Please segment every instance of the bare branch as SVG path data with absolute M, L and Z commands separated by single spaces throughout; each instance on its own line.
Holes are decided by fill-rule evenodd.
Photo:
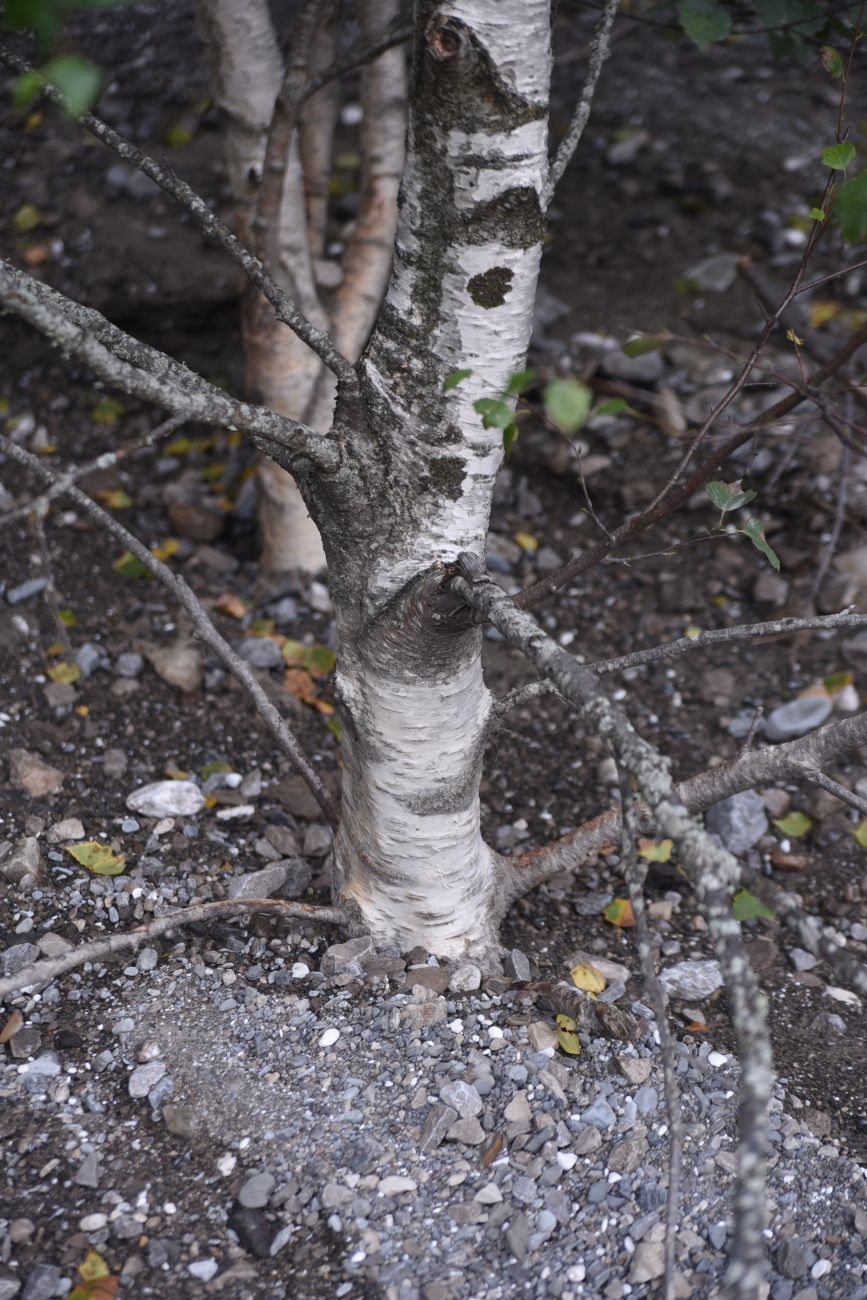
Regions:
M 78 488 L 71 486 L 64 490 L 100 527 L 120 540 L 175 597 L 190 616 L 198 636 L 220 659 L 246 691 L 259 715 L 283 751 L 306 782 L 330 824 L 336 826 L 339 819 L 338 813 L 320 778 L 313 768 L 286 722 L 254 676 L 249 665 L 239 657 L 219 633 L 196 596 L 185 580 L 159 559 L 116 519 Z M 22 465 L 49 483 L 55 482 L 55 474 L 33 454 L 21 448 L 4 436 L 0 435 L 0 449 Z
M 362 40 L 339 57 L 329 66 L 317 73 L 308 80 L 300 95 L 300 102 L 304 102 L 331 81 L 370 62 L 385 52 L 411 39 L 414 32 L 413 22 L 396 21 L 378 35 L 366 41 Z
M 867 816 L 867 801 L 854 792 L 834 780 L 818 769 L 812 766 L 805 765 L 800 777 L 805 782 L 823 789 L 830 793 L 842 802 L 863 814 Z
M 619 0 L 604 0 L 604 5 L 592 39 L 587 76 L 579 100 L 568 128 L 551 163 L 548 178 L 543 195 L 543 210 L 549 205 L 557 185 L 576 150 L 588 122 L 597 83 L 603 66 L 609 54 L 611 29 L 619 6 Z
M 159 917 L 133 930 L 114 934 L 104 940 L 94 940 L 77 946 L 58 957 L 39 961 L 25 967 L 16 973 L 0 980 L 0 1001 L 21 990 L 49 983 L 62 975 L 87 963 L 101 962 L 120 953 L 136 950 L 149 941 L 184 926 L 245 913 L 273 913 L 280 917 L 307 920 L 325 925 L 348 926 L 348 918 L 343 909 L 275 899 L 217 900 L 195 905 Z
M 184 389 L 178 386 L 172 369 L 175 364 L 167 357 L 164 377 L 123 360 L 84 325 L 74 322 L 75 311 L 66 315 L 54 304 L 57 299 L 68 302 L 55 292 L 50 300 L 34 286 L 39 282 L 5 262 L 0 260 L 0 304 L 25 319 L 67 354 L 84 361 L 106 384 L 167 409 L 184 418 L 243 430 L 266 453 L 281 460 L 302 457 L 326 472 L 338 468 L 339 450 L 324 437 L 300 423 L 283 417 L 268 409 L 237 401 L 204 381 Z
M 71 115 L 126 162 L 140 170 L 154 181 L 192 215 L 204 233 L 227 252 L 273 307 L 278 319 L 294 331 L 321 359 L 336 376 L 346 396 L 358 396 L 358 378 L 350 362 L 338 352 L 327 333 L 313 325 L 299 310 L 265 267 L 214 214 L 203 199 L 165 163 L 161 163 L 145 154 L 93 114 L 85 112 Z M 38 75 L 26 62 L 4 47 L 0 45 L 0 61 L 16 73 Z M 44 79 L 40 88 L 43 96 L 69 113 L 70 107 L 62 92 Z

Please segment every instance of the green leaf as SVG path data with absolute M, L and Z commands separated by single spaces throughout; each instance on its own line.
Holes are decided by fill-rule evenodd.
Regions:
M 334 736 L 338 744 L 342 742 L 343 726 L 339 717 L 335 716 L 327 716 L 325 719 L 325 725 Z
M 653 336 L 636 336 L 627 341 L 623 346 L 622 350 L 627 357 L 638 357 L 660 349 L 669 341 L 669 335 L 664 334 Z
M 305 665 L 312 676 L 321 678 L 328 676 L 336 668 L 337 658 L 336 653 L 325 645 L 314 645 L 308 649 L 305 659 Z
M 75 626 L 77 622 L 76 615 L 71 609 L 65 607 L 58 609 L 58 618 L 61 624 L 67 628 L 71 628 Z
M 555 1031 L 558 1043 L 561 1049 L 570 1055 L 577 1056 L 581 1054 L 581 1046 L 577 1031 L 577 1024 L 573 1019 L 565 1015 L 561 1014 L 556 1016 L 556 1027 Z
M 663 863 L 668 862 L 671 858 L 673 847 L 673 841 L 667 838 L 660 841 L 641 838 L 638 842 L 638 848 L 639 856 L 649 862 L 656 862 Z
M 737 509 L 755 499 L 756 493 L 752 490 L 743 490 L 741 480 L 737 480 L 729 485 L 722 481 L 712 481 L 707 484 L 705 489 L 713 505 L 723 513 Z
M 847 686 L 851 685 L 854 681 L 854 675 L 851 671 L 843 670 L 827 675 L 823 680 L 823 685 L 826 691 L 831 695 L 835 694 Z
M 28 233 L 35 229 L 41 222 L 42 216 L 37 206 L 31 203 L 25 203 L 18 208 L 13 219 L 14 225 L 17 231 L 22 234 Z
M 615 898 L 603 908 L 602 915 L 608 923 L 621 928 L 634 928 L 635 922 L 632 905 L 628 898 Z
M 548 419 L 564 433 L 575 433 L 586 421 L 592 408 L 593 398 L 591 390 L 585 385 L 576 380 L 556 380 L 546 385 L 543 394 L 545 413 Z
M 91 108 L 98 98 L 102 79 L 102 74 L 96 65 L 76 53 L 54 57 L 41 68 L 42 75 L 60 91 L 66 100 L 65 110 L 73 117 L 77 117 Z
M 510 396 L 520 396 L 530 388 L 535 383 L 537 376 L 536 370 L 531 369 L 516 372 L 511 375 L 505 390 L 506 394 Z
M 835 79 L 841 78 L 843 74 L 843 65 L 842 60 L 838 52 L 831 45 L 825 45 L 821 47 L 820 57 L 822 65 L 827 72 Z
M 79 844 L 67 846 L 66 851 L 80 864 L 93 874 L 103 876 L 114 876 L 122 874 L 125 869 L 125 858 L 121 855 L 116 855 L 109 846 L 95 841 L 86 841 Z
M 731 30 L 731 21 L 729 15 L 716 0 L 681 0 L 678 6 L 678 18 L 684 31 L 701 51 L 705 51 L 713 44 L 725 38 Z
M 79 1275 L 85 1283 L 109 1276 L 110 1271 L 104 1259 L 94 1249 L 89 1249 L 82 1264 L 78 1268 Z
M 621 398 L 613 398 L 602 403 L 593 409 L 592 416 L 614 416 L 626 413 L 631 414 L 636 414 L 630 406 L 627 401 Z
M 227 762 L 223 760 L 214 760 L 203 765 L 199 770 L 199 776 L 202 781 L 206 781 L 210 776 L 220 773 L 226 773 L 232 770 L 231 765 Z
M 810 209 L 809 214 L 810 218 L 816 221 L 824 222 L 826 218 L 826 214 L 824 210 L 818 207 L 814 207 Z
M 845 183 L 837 193 L 834 202 L 834 211 L 839 221 L 842 235 L 847 242 L 858 243 L 867 241 L 867 167 Z
M 810 817 L 799 811 L 793 811 L 784 817 L 773 821 L 774 826 L 789 838 L 802 838 L 810 829 L 813 823 Z
M 165 143 L 168 147 L 177 149 L 183 148 L 191 142 L 194 137 L 194 131 L 187 125 L 183 123 L 176 123 L 167 130 L 165 137 Z
M 450 373 L 443 382 L 442 387 L 442 392 L 447 393 L 455 388 L 466 379 L 472 376 L 474 372 L 472 369 L 459 369 Z
M 846 171 L 856 157 L 855 147 L 849 140 L 821 149 L 821 159 L 824 165 L 834 170 Z
M 30 105 L 40 92 L 44 83 L 42 77 L 38 71 L 32 70 L 21 75 L 12 83 L 11 96 L 13 106 L 17 108 L 24 108 Z
M 125 551 L 113 564 L 113 571 L 125 579 L 139 579 L 145 577 L 148 572 L 147 567 L 135 556 L 129 551 Z
M 862 847 L 867 848 L 867 820 L 862 820 L 853 833 L 856 842 Z
M 741 531 L 768 560 L 776 571 L 780 571 L 780 560 L 776 553 L 768 543 L 761 525 L 757 519 L 751 518 Z
M 508 456 L 517 440 L 519 433 L 517 422 L 514 419 L 503 431 L 503 444 L 505 455 Z
M 512 407 L 500 399 L 482 398 L 473 403 L 473 408 L 481 417 L 484 429 L 497 428 L 506 429 L 515 417 Z
M 732 900 L 732 908 L 735 919 L 741 922 L 752 921 L 759 918 L 774 919 L 775 913 L 761 899 L 747 889 L 742 889 L 736 892 Z

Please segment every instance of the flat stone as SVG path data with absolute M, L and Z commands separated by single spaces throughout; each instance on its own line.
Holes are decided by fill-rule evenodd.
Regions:
M 25 1026 L 18 1030 L 9 1041 L 9 1046 L 14 1059 L 25 1059 L 36 1056 L 41 1048 L 42 1042 L 41 1034 L 36 1026 Z
M 518 1261 L 522 1262 L 526 1256 L 529 1245 L 529 1222 L 527 1216 L 523 1211 L 519 1211 L 512 1218 L 506 1231 L 506 1238 L 509 1249 Z
M 51 1300 L 55 1294 L 61 1277 L 61 1271 L 58 1267 L 45 1263 L 40 1263 L 35 1266 L 28 1276 L 20 1300 Z
M 198 1118 L 193 1111 L 176 1106 L 170 1102 L 163 1106 L 162 1113 L 163 1120 L 168 1130 L 174 1135 L 188 1140 L 193 1138 L 198 1128 Z
M 211 509 L 196 502 L 177 501 L 169 505 L 168 510 L 169 523 L 173 533 L 197 542 L 209 543 L 218 539 L 226 527 L 226 517 L 222 511 Z
M 60 1058 L 56 1052 L 46 1052 L 29 1063 L 29 1074 L 42 1076 L 49 1078 L 59 1076 L 62 1068 Z
M 461 1080 L 456 1080 L 443 1086 L 440 1091 L 440 1096 L 443 1102 L 454 1109 L 461 1118 L 470 1118 L 478 1115 L 483 1110 L 483 1101 L 477 1090 L 473 1085 Z
M 717 835 L 723 844 L 732 854 L 739 855 L 753 847 L 769 828 L 763 800 L 756 792 L 751 790 L 738 793 L 712 806 L 705 812 L 705 826 L 707 830 Z
M 343 974 L 362 976 L 364 972 L 363 962 L 366 957 L 374 957 L 375 951 L 373 941 L 369 936 L 361 936 L 330 946 L 323 955 L 320 965 L 321 973 L 327 976 Z
M 648 1149 L 647 1138 L 643 1132 L 635 1131 L 613 1147 L 608 1157 L 608 1168 L 613 1171 L 624 1173 L 634 1172 L 642 1164 Z
M 664 1253 L 664 1244 L 660 1242 L 654 1242 L 642 1241 L 637 1245 L 632 1258 L 629 1275 L 629 1281 L 633 1283 L 640 1283 L 649 1282 L 663 1276 L 665 1270 Z
M 263 1208 L 268 1202 L 270 1196 L 276 1184 L 275 1178 L 267 1172 L 259 1172 L 248 1178 L 241 1188 L 238 1197 L 239 1204 L 243 1207 L 249 1209 Z
M 265 792 L 269 798 L 278 802 L 292 815 L 308 821 L 317 821 L 321 816 L 321 810 L 303 778 L 296 775 L 290 775 L 268 788 Z
M 610 1105 L 604 1097 L 599 1097 L 582 1113 L 581 1118 L 584 1123 L 601 1130 L 611 1127 L 616 1121 L 616 1114 Z
M 409 1031 L 418 1031 L 446 1020 L 448 1013 L 447 1003 L 444 998 L 435 996 L 429 1001 L 421 1003 L 410 1003 L 401 1010 L 400 1017 L 401 1025 Z
M 530 1046 L 533 1050 L 539 1052 L 556 1048 L 558 1042 L 555 1030 L 547 1021 L 535 1021 L 528 1026 L 528 1038 Z
M 60 790 L 65 778 L 63 772 L 47 763 L 34 753 L 20 748 L 12 749 L 9 755 L 9 770 L 10 780 L 13 786 L 34 798 L 47 796 Z
M 139 1066 L 131 1074 L 128 1081 L 128 1091 L 131 1098 L 144 1098 L 166 1073 L 166 1064 L 157 1058 Z
M 246 1208 L 235 1204 L 229 1217 L 228 1226 L 235 1232 L 243 1249 L 257 1258 L 262 1259 L 269 1259 L 274 1233 L 274 1228 L 265 1215 L 259 1210 Z
M 457 1112 L 449 1106 L 436 1103 L 429 1110 L 423 1126 L 420 1141 L 420 1151 L 429 1152 L 440 1146 L 449 1130 L 458 1118 Z
M 617 1059 L 619 1068 L 628 1081 L 634 1085 L 644 1084 L 652 1072 L 652 1062 L 648 1059 L 633 1057 L 626 1055 L 620 1055 Z
M 790 961 L 795 970 L 802 972 L 812 970 L 818 963 L 818 958 L 812 954 L 803 949 L 795 947 L 789 950 L 787 954 Z
M 482 1205 L 491 1205 L 501 1203 L 503 1200 L 502 1192 L 496 1183 L 490 1182 L 478 1190 L 475 1195 L 475 1199 Z
M 86 641 L 78 649 L 75 655 L 75 662 L 79 667 L 84 678 L 90 678 L 99 667 L 103 658 L 103 653 L 97 645 Z
M 277 642 L 267 637 L 250 637 L 242 640 L 237 646 L 237 654 L 253 667 L 261 669 L 271 669 L 286 665 L 280 647 Z
M 514 1096 L 504 1109 L 504 1118 L 510 1122 L 528 1122 L 532 1117 L 532 1112 L 526 1091 L 520 1089 Z
M 207 1282 L 213 1279 L 216 1275 L 219 1269 L 218 1262 L 212 1258 L 195 1261 L 188 1265 L 188 1272 L 201 1281 Z
M 529 959 L 523 952 L 517 949 L 513 949 L 507 955 L 504 961 L 504 973 L 510 978 L 522 982 L 530 982 L 532 975 Z
M 14 606 L 25 601 L 42 592 L 48 585 L 48 579 L 44 577 L 30 579 L 6 591 L 6 599 L 9 604 Z
M 229 881 L 227 890 L 229 899 L 253 899 L 270 897 L 282 888 L 286 880 L 286 868 L 280 863 L 274 863 L 258 871 L 245 873 Z
M 328 1048 L 335 1045 L 340 1037 L 340 1031 L 335 1027 L 330 1027 L 325 1029 L 318 1039 L 318 1046 L 322 1048 Z
M 158 676 L 169 684 L 186 693 L 197 691 L 201 686 L 203 678 L 203 664 L 201 651 L 196 643 L 188 640 L 179 640 L 167 646 L 147 649 L 147 657 Z
M 399 1175 L 391 1175 L 381 1178 L 376 1188 L 382 1196 L 390 1197 L 417 1190 L 418 1184 L 413 1178 Z
M 27 878 L 32 882 L 36 882 L 42 874 L 43 862 L 38 840 L 34 837 L 27 836 L 18 840 L 7 855 L 0 863 L 0 876 L 9 883 L 20 884 Z
M 136 652 L 124 652 L 119 655 L 115 661 L 114 668 L 116 675 L 122 678 L 133 679 L 138 677 L 144 669 L 144 657 Z
M 775 1256 L 775 1262 L 777 1270 L 784 1277 L 796 1280 L 802 1277 L 808 1272 L 810 1264 L 809 1256 L 799 1239 L 795 1236 L 790 1236 L 783 1241 L 777 1249 Z
M 724 985 L 719 963 L 714 960 L 691 961 L 678 963 L 662 970 L 659 978 L 669 996 L 689 1001 L 700 1001 L 710 996 Z
M 720 293 L 729 290 L 736 281 L 739 255 L 732 253 L 718 253 L 703 259 L 688 269 L 685 278 L 690 284 L 700 290 Z
M 307 857 L 318 858 L 324 857 L 331 849 L 333 841 L 332 834 L 329 828 L 321 823 L 317 822 L 308 826 L 305 830 L 302 849 L 303 854 Z
M 39 960 L 41 955 L 39 948 L 35 944 L 26 942 L 12 945 L 0 954 L 0 969 L 5 977 L 17 974 L 26 967 Z
M 764 724 L 764 733 L 770 741 L 780 742 L 801 737 L 820 726 L 827 720 L 833 709 L 833 701 L 830 696 L 824 694 L 799 697 L 773 710 L 766 718 Z
M 47 832 L 47 842 L 51 845 L 61 844 L 72 841 L 82 840 L 85 836 L 85 831 L 81 820 L 73 817 L 54 823 Z
M 287 827 L 277 824 L 269 824 L 265 830 L 264 838 L 277 852 L 277 859 L 297 857 L 300 851 L 298 839 L 294 831 Z
M 481 972 L 480 968 L 471 963 L 464 963 L 454 970 L 449 981 L 449 991 L 458 993 L 471 992 L 478 990 L 481 986 Z
M 73 1182 L 79 1186 L 95 1189 L 99 1186 L 102 1171 L 97 1153 L 93 1151 L 85 1156 L 73 1177 Z
M 633 1099 L 639 1113 L 643 1114 L 652 1115 L 657 1109 L 659 1102 L 658 1091 L 653 1087 L 642 1087 L 637 1090 Z
M 461 1118 L 451 1125 L 446 1135 L 447 1140 L 475 1146 L 485 1141 L 485 1133 L 477 1118 Z
M 423 966 L 421 967 L 411 967 L 407 969 L 407 980 L 410 986 L 420 985 L 438 994 L 442 994 L 450 987 L 449 973 L 444 968 L 437 966 Z
M 199 787 L 192 782 L 184 780 L 165 780 L 149 784 L 140 788 L 129 795 L 126 801 L 126 806 L 130 811 L 146 816 L 157 818 L 180 816 L 185 817 L 194 816 L 205 807 L 205 799 Z

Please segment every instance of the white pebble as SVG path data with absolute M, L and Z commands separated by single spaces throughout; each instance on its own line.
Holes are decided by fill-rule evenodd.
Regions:
M 83 1217 L 79 1222 L 79 1228 L 85 1232 L 95 1232 L 101 1230 L 107 1224 L 107 1216 L 103 1213 L 93 1213 Z
M 574 1153 L 561 1151 L 556 1154 L 556 1162 L 561 1169 L 565 1171 L 569 1171 L 574 1167 L 577 1162 L 578 1156 Z
M 827 1275 L 831 1270 L 832 1265 L 829 1259 L 819 1259 L 813 1265 L 811 1271 L 811 1275 L 813 1279 L 817 1280 Z
M 219 1173 L 225 1177 L 229 1176 L 235 1169 L 237 1162 L 236 1157 L 230 1153 L 226 1153 L 216 1161 L 216 1166 Z
M 456 1035 L 463 1033 L 464 1027 L 464 1022 L 460 1019 L 456 1019 L 451 1021 L 448 1026 L 452 1033 Z
M 301 979 L 305 977 L 309 974 L 310 970 L 309 966 L 303 962 L 294 962 L 291 968 L 291 975 L 292 979 Z
M 334 1027 L 330 1027 L 323 1032 L 318 1041 L 319 1046 L 325 1048 L 332 1046 L 337 1042 L 340 1036 L 340 1031 Z
M 728 1058 L 725 1054 L 715 1051 L 711 1051 L 708 1055 L 707 1059 L 710 1066 L 714 1068 L 719 1068 L 727 1063 Z
M 499 1039 L 504 1037 L 503 1030 L 497 1026 L 490 1026 L 487 1032 L 490 1039 Z
M 207 1260 L 195 1261 L 187 1266 L 190 1274 L 199 1279 L 206 1282 L 212 1279 L 218 1271 L 219 1266 L 216 1260 L 212 1258 Z

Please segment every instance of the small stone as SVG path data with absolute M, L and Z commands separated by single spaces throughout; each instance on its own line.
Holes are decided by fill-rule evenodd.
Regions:
M 128 1081 L 128 1091 L 131 1098 L 144 1098 L 166 1073 L 166 1064 L 157 1058 L 137 1067 L 131 1074 Z
M 191 1275 L 204 1282 L 208 1282 L 216 1276 L 219 1268 L 218 1262 L 212 1258 L 193 1262 L 188 1265 L 188 1271 Z
M 51 825 L 46 836 L 48 844 L 54 845 L 72 841 L 82 840 L 85 836 L 85 832 L 82 822 L 77 818 L 68 818 Z
M 198 1127 L 197 1117 L 193 1111 L 168 1103 L 163 1106 L 162 1113 L 163 1120 L 168 1130 L 174 1135 L 188 1140 L 194 1137 Z
M 504 961 L 504 972 L 507 977 L 522 982 L 530 982 L 532 975 L 529 959 L 523 952 L 517 949 L 513 949 L 507 955 Z
M 243 1249 L 260 1259 L 269 1259 L 274 1233 L 273 1227 L 263 1212 L 235 1205 L 229 1217 L 228 1226 L 235 1232 Z
M 779 742 L 797 738 L 807 734 L 820 726 L 827 720 L 833 709 L 833 701 L 829 695 L 810 695 L 797 698 L 773 710 L 764 721 L 764 733 L 769 740 Z
M 43 577 L 28 580 L 6 591 L 6 599 L 9 604 L 14 606 L 25 601 L 42 592 L 48 586 L 48 579 Z
M 633 1099 L 640 1114 L 652 1115 L 657 1109 L 659 1102 L 658 1094 L 656 1089 L 652 1087 L 642 1087 L 637 1090 Z
M 449 991 L 457 993 L 472 992 L 478 990 L 481 986 L 481 972 L 479 968 L 471 963 L 463 963 L 454 970 L 449 981 Z
M 5 977 L 17 974 L 26 967 L 39 960 L 41 954 L 39 948 L 30 942 L 12 945 L 0 954 L 0 969 Z
M 265 1207 L 276 1184 L 275 1178 L 267 1172 L 261 1172 L 253 1175 L 245 1181 L 238 1195 L 239 1205 L 250 1210 Z
M 504 1109 L 504 1118 L 510 1122 L 527 1122 L 533 1117 L 526 1091 L 520 1089 L 514 1096 Z
M 496 1183 L 490 1182 L 478 1190 L 475 1195 L 475 1200 L 484 1205 L 491 1205 L 501 1203 L 503 1199 L 502 1193 Z
M 179 816 L 186 817 L 194 816 L 205 807 L 205 799 L 200 790 L 193 782 L 184 780 L 164 780 L 141 787 L 128 796 L 125 804 L 129 810 L 144 816 L 159 818 Z
M 22 884 L 27 880 L 35 883 L 42 874 L 43 862 L 37 838 L 28 836 L 18 840 L 14 845 L 11 851 L 0 863 L 0 876 L 9 883 Z
M 168 506 L 168 517 L 172 532 L 196 542 L 209 543 L 218 539 L 225 529 L 226 517 L 221 511 L 212 509 L 195 502 L 174 502 Z
M 332 845 L 332 834 L 328 827 L 320 823 L 315 823 L 307 827 L 304 836 L 302 850 L 305 857 L 320 858 L 330 852 Z
M 299 852 L 299 843 L 295 833 L 288 827 L 277 824 L 269 824 L 266 828 L 264 838 L 276 850 L 278 859 L 298 857 Z
M 63 772 L 45 762 L 37 755 L 23 749 L 17 748 L 9 753 L 9 774 L 12 785 L 32 797 L 42 797 L 58 792 L 62 786 L 65 778 Z
M 443 994 L 449 986 L 449 974 L 444 968 L 437 966 L 424 966 L 422 967 L 410 967 L 407 971 L 407 982 L 412 987 L 420 986 L 432 991 L 436 994 Z
M 202 684 L 203 674 L 202 655 L 197 643 L 186 640 L 179 640 L 167 646 L 147 650 L 147 656 L 158 676 L 168 683 L 186 693 L 197 691 Z
M 118 779 L 124 775 L 128 766 L 128 759 L 124 751 L 118 748 L 108 748 L 105 752 L 103 760 L 103 769 L 106 775 L 113 779 Z
M 390 1197 L 417 1190 L 418 1185 L 416 1181 L 409 1177 L 397 1175 L 391 1175 L 380 1179 L 377 1185 L 377 1189 L 382 1196 Z
M 144 657 L 136 652 L 124 652 L 117 657 L 114 667 L 115 674 L 122 678 L 133 679 L 138 677 L 144 669 Z
M 763 801 L 755 791 L 742 791 L 712 806 L 705 814 L 705 825 L 707 830 L 717 835 L 727 849 L 735 855 L 742 854 L 755 845 L 769 827 Z
M 151 948 L 145 948 L 140 951 L 136 964 L 138 969 L 143 972 L 147 972 L 155 969 L 158 961 L 158 955 L 155 949 Z
M 470 1118 L 479 1114 L 483 1108 L 483 1104 L 481 1096 L 473 1085 L 461 1080 L 456 1080 L 443 1086 L 440 1091 L 440 1096 L 443 1102 L 454 1109 L 462 1119 Z
M 506 1238 L 510 1251 L 520 1263 L 526 1256 L 529 1244 L 529 1222 L 525 1213 L 521 1211 L 514 1215 L 506 1231 Z
M 628 1279 L 632 1283 L 640 1283 L 649 1282 L 663 1276 L 665 1270 L 664 1251 L 664 1243 L 658 1242 L 641 1241 L 636 1247 L 632 1260 Z
M 93 1151 L 85 1156 L 73 1178 L 74 1183 L 83 1187 L 94 1189 L 98 1187 L 102 1173 L 97 1153 Z
M 79 667 L 84 678 L 90 678 L 99 667 L 103 657 L 103 653 L 99 647 L 89 642 L 85 642 L 78 649 L 75 656 L 75 662 Z
M 639 383 L 653 383 L 662 378 L 665 371 L 665 363 L 660 351 L 650 351 L 638 356 L 630 357 L 619 346 L 604 352 L 600 362 L 600 369 L 606 377 Z
M 688 1001 L 700 1001 L 710 996 L 724 985 L 719 963 L 713 959 L 703 961 L 684 961 L 664 969 L 660 974 L 660 980 L 669 996 Z
M 812 970 L 818 963 L 818 958 L 805 950 L 796 947 L 789 950 L 787 954 L 790 961 L 795 970 L 802 972 Z
M 57 1052 L 47 1052 L 29 1063 L 29 1072 L 33 1075 L 48 1077 L 57 1077 L 61 1071 L 61 1062 Z
M 286 870 L 282 863 L 274 863 L 258 871 L 245 873 L 228 881 L 228 893 L 229 899 L 249 899 L 270 897 L 282 888 L 286 880 Z
M 536 1052 L 549 1051 L 555 1049 L 558 1041 L 554 1029 L 548 1022 L 542 1021 L 531 1022 L 527 1030 L 530 1047 Z
M 360 936 L 341 943 L 330 946 L 323 955 L 320 965 L 322 975 L 331 976 L 346 974 L 360 976 L 364 974 L 364 959 L 376 955 L 372 939 L 368 936 Z
M 85 1216 L 79 1222 L 79 1226 L 80 1230 L 88 1233 L 97 1232 L 106 1226 L 109 1217 L 103 1213 L 96 1212 Z
M 404 1007 L 400 1013 L 400 1024 L 409 1031 L 419 1031 L 446 1020 L 448 1012 L 448 1008 L 445 998 L 434 996 L 429 1001 L 412 1003 Z
M 429 1152 L 439 1147 L 444 1140 L 448 1131 L 458 1118 L 457 1112 L 448 1106 L 437 1103 L 432 1106 L 427 1115 L 422 1130 L 419 1149 L 423 1152 Z
M 279 782 L 269 787 L 266 791 L 268 797 L 279 802 L 293 816 L 309 821 L 317 821 L 321 816 L 321 810 L 303 778 L 295 774 L 284 778 Z
M 608 1166 L 610 1170 L 622 1173 L 630 1173 L 639 1168 L 645 1157 L 648 1145 L 645 1133 L 638 1129 L 613 1147 L 608 1158 Z
M 599 1097 L 582 1113 L 581 1118 L 583 1122 L 601 1130 L 611 1127 L 616 1122 L 616 1114 L 604 1097 Z
M 711 1051 L 707 1057 L 708 1064 L 713 1068 L 719 1068 L 727 1064 L 729 1059 L 727 1055 L 716 1051 Z
M 789 1236 L 781 1243 L 776 1252 L 775 1261 L 777 1271 L 785 1277 L 796 1280 L 806 1275 L 809 1268 L 809 1258 L 803 1245 L 796 1236 Z
M 634 1085 L 644 1084 L 651 1074 L 652 1068 L 652 1062 L 646 1059 L 622 1055 L 617 1058 L 619 1068 L 628 1081 Z
M 718 253 L 703 259 L 687 270 L 685 277 L 689 284 L 699 290 L 722 293 L 731 288 L 737 277 L 738 255 L 731 253 Z
M 237 647 L 238 655 L 253 667 L 266 670 L 286 665 L 278 643 L 268 637 L 249 637 L 242 640 Z
M 20 1300 L 50 1300 L 56 1293 L 61 1276 L 61 1268 L 45 1263 L 41 1263 L 36 1265 L 29 1275 L 26 1282 Z
M 42 1045 L 41 1035 L 36 1026 L 26 1026 L 18 1030 L 9 1041 L 9 1046 L 14 1059 L 26 1059 L 37 1055 Z
M 340 1037 L 340 1031 L 334 1027 L 328 1027 L 321 1035 L 318 1040 L 318 1046 L 322 1048 L 328 1048 L 336 1044 Z

